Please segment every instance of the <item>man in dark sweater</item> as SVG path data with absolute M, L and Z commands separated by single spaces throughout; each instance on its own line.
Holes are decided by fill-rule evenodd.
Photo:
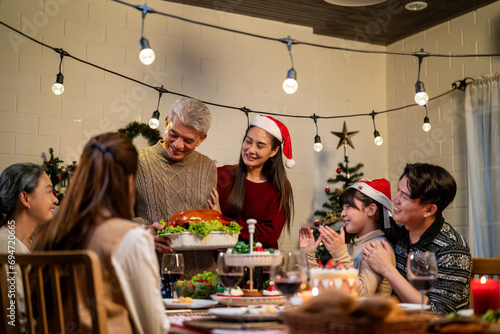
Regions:
M 455 312 L 459 309 L 468 308 L 470 278 L 472 266 L 472 260 L 469 248 L 464 238 L 449 224 L 445 222 L 442 212 L 454 198 L 456 193 L 456 183 L 451 174 L 441 167 L 425 163 L 407 164 L 400 179 L 397 190 L 393 198 L 394 207 L 393 214 L 394 220 L 399 223 L 392 231 L 389 241 L 393 244 L 396 258 L 396 267 L 393 266 L 388 257 L 390 244 L 384 241 L 381 246 L 373 242 L 366 246 L 363 252 L 363 257 L 373 269 L 387 278 L 401 301 L 407 303 L 421 303 L 421 294 L 407 281 L 407 257 L 409 252 L 430 251 L 435 254 L 438 266 L 438 275 L 436 283 L 426 294 L 423 302 L 429 305 L 432 312 L 443 313 Z

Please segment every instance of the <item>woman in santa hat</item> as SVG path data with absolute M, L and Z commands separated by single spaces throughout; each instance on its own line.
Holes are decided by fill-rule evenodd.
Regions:
M 255 240 L 262 243 L 264 248 L 278 248 L 278 239 L 285 225 L 289 230 L 293 214 L 293 192 L 284 165 L 289 168 L 293 167 L 292 152 L 289 132 L 285 125 L 273 117 L 259 115 L 253 118 L 244 136 L 238 165 L 226 165 L 218 168 L 218 177 L 217 190 L 213 190 L 209 204 L 212 209 L 220 212 L 230 220 L 237 221 L 243 228 L 240 235 L 240 239 L 248 242 L 249 237 L 247 219 L 257 219 Z M 288 160 L 283 164 L 282 152 Z
M 372 241 L 380 243 L 385 239 L 386 231 L 390 231 L 392 218 L 390 213 L 391 205 L 390 183 L 385 179 L 377 179 L 372 181 L 364 180 L 355 183 L 343 192 L 339 198 L 339 203 L 342 208 L 341 216 L 345 224 L 345 228 L 341 227 L 340 234 L 327 226 L 319 227 L 320 237 L 315 241 L 312 231 L 306 226 L 302 226 L 299 235 L 300 246 L 306 253 L 309 267 L 319 267 L 314 254 L 318 244 L 322 241 L 334 260 L 343 264 L 344 268 L 356 268 L 359 272 L 359 279 L 357 283 L 359 297 L 367 297 L 372 296 L 376 293 L 381 296 L 390 297 L 392 293 L 392 288 L 387 279 L 373 270 L 362 257 L 362 249 Z M 356 235 L 350 244 L 346 246 L 344 230 Z M 395 267 L 395 256 L 391 247 L 391 253 L 392 263 Z

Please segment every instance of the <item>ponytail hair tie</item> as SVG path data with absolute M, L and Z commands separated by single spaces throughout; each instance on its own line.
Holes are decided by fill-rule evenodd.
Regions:
M 100 144 L 96 144 L 96 148 L 98 149 L 103 153 L 105 153 L 107 150 L 107 148 Z

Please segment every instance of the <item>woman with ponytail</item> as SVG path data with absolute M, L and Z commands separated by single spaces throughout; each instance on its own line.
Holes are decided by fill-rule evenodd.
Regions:
M 246 220 L 252 218 L 257 220 L 255 241 L 261 242 L 264 248 L 278 248 L 278 239 L 285 225 L 289 231 L 293 215 L 293 192 L 284 165 L 289 168 L 293 167 L 291 144 L 289 132 L 285 125 L 273 117 L 258 115 L 252 119 L 251 123 L 244 136 L 238 165 L 229 165 L 218 167 L 218 175 L 217 190 L 213 190 L 209 204 L 213 210 L 219 211 L 230 220 L 235 220 L 243 227 L 240 237 L 244 241 L 248 241 L 249 235 Z M 284 164 L 282 156 L 282 152 L 288 160 Z
M 132 222 L 132 212 L 131 199 L 135 189 L 135 181 L 137 170 L 137 151 L 131 142 L 124 134 L 109 133 L 93 137 L 85 146 L 77 169 L 59 212 L 51 222 L 38 230 L 32 250 L 44 251 L 55 250 L 74 250 L 85 249 L 94 251 L 100 257 L 103 280 L 104 306 L 108 315 L 108 333 L 167 333 L 169 328 L 169 322 L 165 315 L 159 287 L 159 269 L 151 235 L 140 226 Z M 81 332 L 89 332 L 91 310 L 85 313 L 88 318 L 80 319 L 82 325 Z

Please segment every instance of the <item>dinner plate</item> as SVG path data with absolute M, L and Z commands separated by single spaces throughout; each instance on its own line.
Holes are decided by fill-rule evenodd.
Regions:
M 422 304 L 403 303 L 400 303 L 399 305 L 402 310 L 408 313 L 411 313 L 420 312 L 422 308 Z M 430 305 L 424 305 L 424 311 L 426 311 L 430 309 Z
M 183 308 L 195 309 L 206 308 L 214 306 L 218 304 L 218 302 L 217 301 L 202 299 L 193 299 L 193 303 L 178 303 L 178 299 L 166 298 L 164 299 L 163 299 L 165 307 L 165 308 L 170 309 L 185 309 Z
M 277 312 L 272 313 L 268 312 L 267 307 L 263 306 L 264 307 L 254 307 L 250 308 L 246 307 L 232 307 L 228 308 L 222 307 L 209 309 L 208 312 L 209 313 L 217 316 L 217 318 L 233 320 L 240 320 L 263 321 L 274 320 L 278 319 Z
M 274 297 L 231 297 L 231 306 L 237 306 L 262 305 L 270 305 L 268 304 L 280 305 L 286 303 L 286 298 L 282 296 L 278 296 Z M 229 298 L 224 296 L 218 296 L 214 294 L 210 296 L 213 300 L 225 305 L 227 305 L 229 301 Z

